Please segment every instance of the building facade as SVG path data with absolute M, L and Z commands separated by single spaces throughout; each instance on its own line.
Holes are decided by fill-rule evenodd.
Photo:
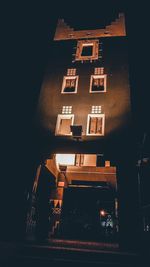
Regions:
M 119 14 L 118 18 L 109 25 L 102 29 L 82 30 L 75 30 L 66 24 L 63 20 L 59 20 L 55 33 L 50 61 L 43 81 L 38 106 L 38 125 L 45 134 L 46 141 L 43 141 L 43 157 L 45 161 L 44 167 L 49 174 L 45 174 L 49 182 L 43 185 L 51 188 L 43 203 L 49 203 L 46 217 L 42 217 L 43 205 L 39 209 L 39 220 L 34 224 L 35 228 L 42 227 L 41 217 L 47 220 L 47 234 L 48 238 L 55 237 L 74 238 L 96 240 L 109 240 L 118 241 L 118 235 L 120 244 L 131 244 L 137 232 L 134 226 L 133 220 L 137 215 L 137 196 L 134 192 L 136 186 L 135 179 L 134 160 L 132 143 L 130 89 L 129 82 L 128 57 L 128 49 L 124 14 Z M 33 187 L 34 194 L 42 194 L 41 177 L 39 169 Z M 32 222 L 32 215 L 29 211 L 28 218 Z M 132 193 L 135 197 L 132 202 Z M 51 181 L 55 181 L 55 185 Z
M 108 137 L 113 133 L 117 132 L 126 127 L 130 121 L 130 93 L 128 71 L 127 46 L 124 17 L 121 13 L 119 18 L 109 26 L 104 29 L 99 30 L 75 31 L 65 24 L 63 20 L 59 20 L 54 38 L 53 51 L 53 57 L 50 61 L 49 69 L 47 71 L 42 87 L 39 103 L 39 116 L 41 119 L 40 123 L 42 127 L 46 129 L 53 135 L 55 135 L 55 140 L 59 142 L 59 140 L 70 140 L 71 133 L 70 130 L 70 125 L 82 125 L 82 140 L 91 142 L 95 140 L 100 140 Z M 55 149 L 60 150 L 56 148 L 56 141 L 55 143 Z

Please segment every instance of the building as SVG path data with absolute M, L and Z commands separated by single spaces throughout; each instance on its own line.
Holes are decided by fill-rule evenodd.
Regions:
M 149 186 L 150 166 L 150 150 L 149 152 L 150 146 L 150 136 L 148 131 L 143 134 L 138 153 L 138 162 L 137 166 L 138 172 L 138 181 L 139 199 L 140 209 L 141 227 L 141 231 L 142 243 L 145 243 L 147 248 L 149 247 L 150 235 L 150 203 Z
M 45 75 L 38 104 L 38 125 L 46 135 L 43 140 L 42 155 L 44 161 L 38 168 L 33 190 L 34 199 L 38 196 L 38 204 L 35 199 L 28 215 L 28 228 L 33 232 L 32 227 L 46 236 L 52 237 L 59 236 L 66 238 L 71 238 L 99 240 L 118 240 L 118 234 L 120 246 L 134 246 L 137 240 L 138 226 L 138 205 L 137 184 L 132 129 L 128 59 L 127 40 L 124 14 L 119 14 L 118 18 L 109 25 L 102 29 L 84 30 L 75 30 L 66 24 L 63 20 L 59 20 L 55 33 L 50 62 Z M 41 232 L 46 225 L 47 232 Z M 37 219 L 33 219 L 37 213 Z

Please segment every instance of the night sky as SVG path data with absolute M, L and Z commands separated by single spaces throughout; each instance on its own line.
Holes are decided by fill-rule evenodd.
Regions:
M 133 119 L 137 133 L 142 132 L 149 129 L 149 82 L 149 7 L 142 1 L 132 1 L 136 3 L 125 1 L 71 1 L 65 2 L 56 0 L 54 4 L 50 1 L 36 1 L 13 3 L 7 2 L 5 6 L 5 14 L 3 19 L 4 33 L 4 51 L 3 49 L 5 80 L 1 92 L 5 94 L 1 99 L 2 103 L 4 122 L 3 130 L 4 136 L 2 140 L 4 145 L 3 161 L 4 173 L 2 180 L 4 185 L 1 190 L 4 192 L 5 211 L 8 207 L 11 200 L 14 207 L 24 189 L 24 185 L 30 178 L 34 172 L 34 164 L 36 160 L 36 154 L 38 150 L 37 141 L 38 139 L 36 130 L 33 123 L 43 75 L 46 68 L 48 56 L 50 52 L 50 47 L 58 18 L 64 18 L 67 23 L 75 29 L 84 28 L 90 28 L 107 23 L 114 19 L 119 11 L 125 12 L 129 39 L 129 52 L 130 74 L 132 97 Z M 13 216 L 13 211 L 11 209 L 9 217 Z

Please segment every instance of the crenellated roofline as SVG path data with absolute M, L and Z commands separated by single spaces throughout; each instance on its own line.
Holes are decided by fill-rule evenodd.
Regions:
M 119 14 L 118 18 L 109 25 L 102 29 L 88 30 L 75 30 L 68 25 L 67 25 L 63 19 L 59 19 L 58 22 L 54 38 L 54 40 L 63 40 L 78 39 L 104 37 L 111 37 L 122 36 L 126 36 L 125 21 L 125 17 L 123 13 L 119 13 Z

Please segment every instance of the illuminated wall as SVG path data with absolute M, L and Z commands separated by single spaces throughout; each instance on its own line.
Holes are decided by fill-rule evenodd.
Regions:
M 75 115 L 73 124 L 83 125 L 83 137 L 84 141 L 96 140 L 100 140 L 125 128 L 130 124 L 130 94 L 128 68 L 127 41 L 124 31 L 123 34 L 117 34 L 112 37 L 108 35 L 106 38 L 104 33 L 95 39 L 92 36 L 92 40 L 96 40 L 99 44 L 98 51 L 98 58 L 91 60 L 76 60 L 76 55 L 79 41 L 76 37 L 72 40 L 64 37 L 54 41 L 53 46 L 49 49 L 52 49 L 52 53 L 42 86 L 38 107 L 38 123 L 40 127 L 55 136 L 57 118 L 58 114 L 62 114 L 62 110 L 63 106 L 71 106 L 72 108 L 71 114 Z M 91 114 L 92 106 L 100 106 L 101 110 L 101 114 L 105 114 L 104 136 L 93 136 L 87 135 L 87 124 L 88 114 Z M 107 77 L 106 92 L 94 93 L 90 93 L 90 83 L 91 75 L 94 75 L 94 69 L 100 67 L 104 68 L 104 73 Z M 63 78 L 67 75 L 67 69 L 76 68 L 76 74 L 78 77 L 78 81 L 77 92 L 72 94 L 63 94 L 62 91 Z M 63 138 L 67 140 L 71 138 L 69 135 Z M 64 28 L 59 28 L 60 32 Z M 57 141 L 60 137 L 56 136 Z M 88 39 L 90 41 L 89 36 Z

